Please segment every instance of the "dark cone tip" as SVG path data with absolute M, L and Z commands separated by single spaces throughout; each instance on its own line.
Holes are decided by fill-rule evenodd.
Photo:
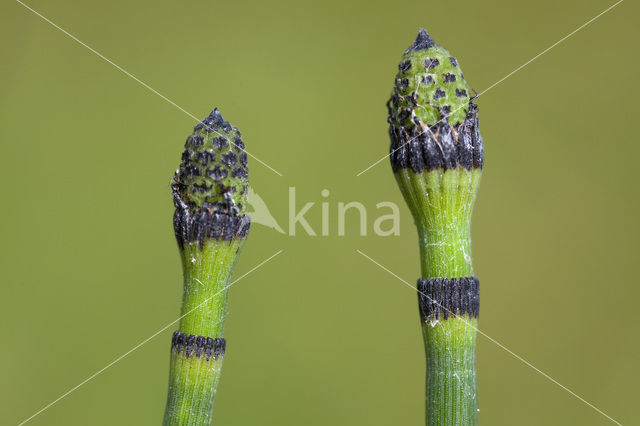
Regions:
M 198 130 L 204 128 L 209 131 L 221 130 L 229 132 L 233 128 L 222 116 L 217 106 L 212 112 L 197 125 L 195 126 L 194 130 Z
M 420 28 L 416 38 L 412 45 L 407 49 L 407 52 L 413 50 L 423 50 L 428 49 L 437 45 L 424 28 Z

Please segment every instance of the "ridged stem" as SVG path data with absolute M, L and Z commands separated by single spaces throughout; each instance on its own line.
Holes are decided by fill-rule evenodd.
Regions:
M 476 331 L 477 319 L 466 317 L 451 317 L 446 320 L 432 323 L 423 324 L 423 333 L 425 344 L 427 366 L 426 383 L 426 424 L 430 426 L 466 426 L 477 425 L 478 421 L 477 410 L 477 389 L 475 363 Z
M 395 172 L 399 186 L 413 214 L 418 231 L 422 273 L 422 278 L 456 278 L 473 276 L 471 256 L 470 225 L 473 206 L 481 173 L 480 169 L 468 170 L 462 167 L 447 170 L 439 169 L 415 173 L 408 168 Z M 426 374 L 426 425 L 431 426 L 469 426 L 478 425 L 475 356 L 477 319 L 467 315 L 457 316 L 451 315 L 446 319 L 441 317 L 422 322 L 427 365 Z
M 170 369 L 169 390 L 164 420 L 164 425 L 211 425 L 213 403 L 223 361 L 223 356 L 207 360 L 205 355 L 198 357 L 193 355 L 186 359 L 184 352 L 180 353 L 173 349 L 171 354 Z
M 245 240 L 235 238 L 230 241 L 213 239 L 207 240 L 201 248 L 198 242 L 187 243 L 181 251 L 184 279 L 182 314 L 179 332 L 191 335 L 222 339 L 225 319 L 230 277 L 237 258 L 237 254 Z M 164 422 L 165 426 L 181 425 L 198 426 L 211 424 L 211 416 L 215 394 L 225 353 L 208 354 L 202 352 L 197 354 L 192 346 L 188 349 L 172 348 L 171 353 L 169 387 Z
M 211 239 L 205 242 L 202 251 L 197 242 L 186 244 L 181 254 L 183 269 L 184 285 L 182 311 L 183 316 L 180 323 L 180 329 L 183 333 L 215 337 L 222 337 L 226 312 L 229 281 L 237 258 L 237 253 L 244 243 L 244 239 L 234 239 L 230 241 Z

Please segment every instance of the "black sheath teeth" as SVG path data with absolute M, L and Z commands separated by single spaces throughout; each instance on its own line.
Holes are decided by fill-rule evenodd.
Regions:
M 225 355 L 226 341 L 224 338 L 214 338 L 202 336 L 192 335 L 175 331 L 173 334 L 172 339 L 171 348 L 179 354 L 183 353 L 186 358 L 193 356 L 200 358 L 203 354 L 208 362 L 212 357 L 216 360 Z
M 479 313 L 479 282 L 476 277 L 449 278 L 419 279 L 417 285 L 419 305 L 421 318 L 424 323 L 442 319 L 446 320 L 451 316 L 462 316 L 467 315 L 473 318 L 477 318 Z
M 424 170 L 445 169 L 452 169 L 459 166 L 469 170 L 483 167 L 484 161 L 484 151 L 482 139 L 479 132 L 478 107 L 470 100 L 468 114 L 463 122 L 450 127 L 446 117 L 431 127 L 412 126 L 408 131 L 406 127 L 390 125 L 389 130 L 391 139 L 390 152 L 391 164 L 394 172 L 410 167 L 413 172 L 420 173 Z
M 196 338 L 196 342 L 195 353 L 197 357 L 201 356 L 204 350 L 205 342 L 205 338 L 202 336 L 197 336 Z
M 251 222 L 249 216 L 237 216 L 229 214 L 212 212 L 207 209 L 196 209 L 193 213 L 177 204 L 173 219 L 175 235 L 180 248 L 183 249 L 185 244 L 191 241 L 197 241 L 202 249 L 205 242 L 210 239 L 225 240 L 229 241 L 235 238 L 247 238 Z

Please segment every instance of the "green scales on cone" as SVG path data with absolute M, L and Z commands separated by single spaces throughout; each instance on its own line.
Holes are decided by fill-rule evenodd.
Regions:
M 248 179 L 247 156 L 239 130 L 223 119 L 217 107 L 211 114 L 199 123 L 187 139 L 180 167 L 176 172 L 172 185 L 176 212 L 174 218 L 176 236 L 181 247 L 187 241 L 198 241 L 202 245 L 207 238 L 228 239 L 235 236 L 242 237 L 246 236 L 249 226 L 249 219 L 246 215 L 248 198 Z

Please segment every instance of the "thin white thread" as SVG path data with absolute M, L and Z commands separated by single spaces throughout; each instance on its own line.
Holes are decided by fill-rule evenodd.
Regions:
M 204 301 L 175 320 L 171 322 L 123 354 L 92 375 L 60 396 L 28 418 L 22 421 L 18 426 L 22 426 L 79 388 L 96 377 L 103 372 L 130 354 L 179 321 L 183 318 L 202 306 L 217 295 L 227 290 L 233 285 L 283 252 L 285 250 L 281 249 L 270 257 L 259 264 Z
M 606 9 L 585 23 L 580 26 L 570 33 L 535 56 L 531 59 L 520 66 L 513 71 L 506 75 L 501 79 L 496 82 L 480 93 L 475 97 L 479 97 L 517 72 L 564 41 L 582 29 L 587 26 L 600 17 L 624 1 L 625 0 L 619 0 L 619 1 L 610 6 Z
M 476 99 L 504 81 L 546 53 L 576 33 L 581 30 L 624 1 L 625 0 L 620 0 L 609 7 L 556 42 L 505 76 L 471 99 Z M 422 131 L 421 133 L 405 142 L 400 146 L 384 156 L 356 175 L 357 178 L 387 158 L 398 150 L 402 148 L 417 138 L 423 135 L 427 131 Z M 451 115 L 457 112 L 466 106 L 463 105 L 447 115 Z M 439 120 L 440 122 L 448 117 L 446 116 Z
M 468 326 L 476 331 L 517 359 L 529 367 L 579 400 L 591 408 L 617 425 L 621 426 L 623 425 L 589 402 L 536 367 L 529 362 L 506 347 L 493 338 L 489 336 L 470 323 L 463 317 L 459 316 L 452 312 L 441 304 L 419 290 L 408 282 L 391 271 L 370 257 L 359 250 L 355 250 L 361 255 L 387 272 L 408 286 L 449 312 L 451 315 L 456 317 L 462 321 Z
M 156 90 L 102 54 L 53 22 L 20 0 L 15 0 L 20 4 L 63 33 L 98 56 L 135 81 L 170 104 L 192 118 L 199 123 L 203 121 L 180 106 L 173 101 Z M 283 175 L 279 172 L 258 158 L 245 149 L 243 150 L 252 158 L 278 175 L 282 177 Z M 207 129 L 212 131 L 220 136 L 224 136 L 218 132 L 207 125 Z M 235 142 L 231 142 L 236 146 Z

